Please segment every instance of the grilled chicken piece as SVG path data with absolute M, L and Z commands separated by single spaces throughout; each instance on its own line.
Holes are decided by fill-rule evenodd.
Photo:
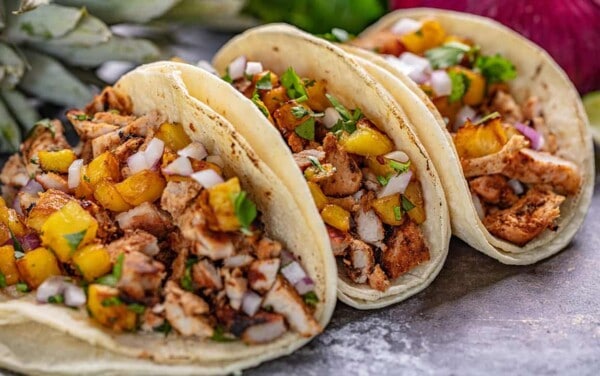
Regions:
M 122 115 L 113 111 L 108 112 L 98 112 L 94 114 L 92 121 L 99 123 L 105 123 L 120 126 L 118 127 L 123 127 L 127 125 L 137 117 L 130 115 Z
M 0 175 L 0 181 L 3 185 L 12 187 L 18 189 L 26 185 L 29 180 L 29 176 L 25 166 L 19 154 L 14 154 L 9 158 L 5 164 Z
M 558 150 L 558 146 L 556 136 L 547 126 L 543 117 L 536 117 L 532 119 L 532 123 L 535 130 L 542 135 L 543 139 L 543 143 L 539 151 L 544 151 L 553 154 Z
M 74 199 L 70 196 L 63 192 L 55 190 L 49 190 L 40 194 L 39 199 L 34 207 L 30 210 L 27 223 L 28 227 L 40 228 L 45 220 L 52 214 Z M 33 222 L 37 223 L 34 227 Z
M 104 243 L 111 241 L 118 230 L 117 226 L 107 210 L 93 202 L 88 200 L 81 200 L 80 204 L 82 208 L 89 212 L 96 220 L 98 224 L 97 237 Z
M 128 158 L 139 150 L 141 146 L 144 142 L 144 139 L 140 137 L 136 137 L 130 139 L 126 141 L 122 144 L 117 147 L 112 151 L 117 160 L 125 164 Z M 125 178 L 131 175 L 129 174 L 123 174 L 124 179 Z
M 503 91 L 497 91 L 492 101 L 491 107 L 492 111 L 496 111 L 499 112 L 503 120 L 507 122 L 512 124 L 523 121 L 523 114 L 520 107 L 517 104 L 512 95 Z
M 149 332 L 153 332 L 157 328 L 164 324 L 165 320 L 162 315 L 156 313 L 154 308 L 150 309 L 146 309 L 142 315 L 141 318 L 142 325 L 141 326 L 142 331 Z M 159 305 L 155 306 L 156 307 Z M 164 306 L 163 309 L 164 311 Z
M 153 130 L 161 124 L 161 118 L 157 112 L 150 112 L 149 114 L 139 117 L 128 125 L 122 128 L 98 137 L 92 140 L 93 157 L 96 157 L 106 151 L 114 150 L 115 149 L 129 139 L 136 137 L 146 137 Z
M 468 182 L 469 183 L 471 190 L 479 196 L 485 203 L 497 205 L 501 208 L 506 208 L 512 206 L 518 199 L 518 197 L 508 183 L 508 179 L 501 175 L 496 174 L 494 175 L 490 175 L 478 177 Z
M 244 331 L 241 336 L 241 339 L 247 344 L 258 344 L 271 342 L 284 334 L 287 330 L 285 323 L 284 317 L 278 314 L 265 312 L 262 311 L 247 320 L 250 322 L 248 327 Z
M 461 159 L 461 163 L 463 168 L 463 173 L 466 178 L 485 175 L 499 174 L 515 152 L 528 147 L 529 143 L 524 136 L 514 135 L 506 143 L 499 152 L 481 157 L 468 159 Z
M 328 133 L 323 142 L 323 148 L 326 154 L 325 162 L 333 165 L 335 171 L 331 177 L 322 182 L 321 187 L 324 193 L 329 196 L 340 197 L 351 195 L 355 193 L 360 189 L 362 177 L 362 173 L 354 159 L 339 146 L 336 137 L 332 133 Z
M 357 232 L 361 240 L 370 244 L 380 246 L 385 234 L 383 224 L 380 218 L 373 210 L 364 211 L 364 209 L 359 209 L 354 216 L 357 227 Z
M 413 222 L 409 220 L 405 220 L 401 226 L 395 228 L 393 234 L 387 241 L 388 250 L 383 252 L 381 266 L 389 278 L 393 280 L 420 264 L 430 259 L 429 249 L 425 243 L 423 235 L 419 227 Z
M 542 117 L 542 108 L 538 97 L 532 95 L 523 105 L 522 112 L 524 119 L 531 120 L 537 117 Z
M 373 271 L 368 277 L 369 286 L 374 289 L 382 292 L 387 290 L 390 286 L 390 282 L 388 278 L 383 270 L 380 265 L 376 265 L 373 270 Z
M 53 172 L 48 172 L 50 173 L 45 173 L 39 174 L 35 176 L 35 180 L 46 190 L 51 189 L 61 191 L 67 193 L 69 192 L 68 184 L 66 178 Z
M 322 329 L 308 310 L 303 301 L 294 288 L 287 283 L 282 277 L 278 277 L 272 289 L 268 292 L 263 301 L 262 307 L 271 307 L 275 313 L 279 313 L 285 317 L 290 327 L 299 334 L 306 337 L 310 337 L 320 333 Z
M 172 228 L 172 224 L 169 215 L 163 212 L 151 203 L 146 202 L 126 212 L 118 214 L 115 218 L 119 224 L 120 228 L 125 231 L 138 229 L 143 230 L 159 238 L 165 236 Z
M 294 159 L 299 168 L 303 171 L 308 167 L 314 164 L 310 159 L 317 160 L 322 163 L 325 158 L 325 152 L 321 150 L 312 149 L 308 149 L 297 153 L 294 153 L 293 156 Z
M 177 250 L 177 255 L 173 262 L 171 266 L 171 274 L 169 279 L 175 281 L 180 281 L 183 276 L 185 272 L 186 267 L 186 263 L 188 259 L 189 252 L 189 248 L 181 248 L 174 246 L 172 247 Z
M 347 233 L 341 231 L 330 226 L 326 226 L 328 233 L 332 249 L 334 256 L 344 256 L 349 246 L 352 241 L 352 237 Z
M 250 266 L 248 270 L 248 280 L 251 288 L 259 293 L 263 294 L 270 290 L 274 283 L 275 283 L 281 262 L 279 258 L 275 259 L 255 260 Z
M 95 96 L 92 102 L 87 105 L 85 109 L 85 112 L 90 115 L 100 112 L 104 112 L 112 110 L 115 110 L 122 114 L 130 114 L 132 111 L 132 103 L 129 96 L 117 90 L 109 86 L 104 88 L 100 95 Z
M 372 248 L 361 240 L 352 239 L 346 260 L 344 258 L 344 263 L 347 267 L 347 274 L 353 282 L 360 284 L 366 283 L 369 275 L 372 274 L 375 263 L 374 254 Z
M 353 196 L 348 196 L 344 197 L 338 198 L 333 197 L 329 197 L 328 199 L 328 203 L 333 204 L 339 206 L 348 211 L 352 213 L 357 212 L 359 208 L 359 205 Z
M 498 211 L 485 217 L 483 223 L 490 233 L 502 239 L 506 240 L 519 246 L 523 246 L 543 232 L 547 228 L 552 229 L 554 225 L 554 221 L 560 216 L 560 205 L 566 198 L 556 194 L 549 190 L 538 189 L 534 187 L 527 192 L 517 203 L 508 209 L 504 210 Z
M 146 305 L 153 305 L 158 303 L 160 290 L 162 281 L 166 274 L 164 265 L 154 260 L 148 256 L 140 252 L 135 251 L 128 253 L 124 253 L 124 258 L 121 277 L 116 286 L 126 295 L 133 300 L 144 303 Z
M 226 270 L 224 274 L 225 284 L 225 288 L 226 294 L 229 299 L 229 303 L 232 308 L 236 310 L 240 309 L 244 295 L 247 290 L 248 283 L 247 279 L 243 277 L 243 274 L 239 268 L 237 268 L 230 272 Z
M 185 210 L 190 202 L 198 195 L 202 188 L 196 181 L 180 181 L 182 182 L 171 181 L 167 185 L 162 195 L 161 202 L 161 208 L 171 214 L 175 218 L 179 217 Z
M 115 260 L 119 254 L 124 253 L 140 252 L 149 256 L 152 257 L 159 253 L 160 249 L 159 250 L 158 242 L 156 237 L 142 230 L 135 230 L 131 231 L 127 231 L 123 237 L 116 240 L 109 244 L 106 249 L 110 254 L 112 260 Z
M 51 121 L 41 122 L 36 125 L 32 132 L 26 140 L 24 140 L 20 148 L 27 171 L 28 176 L 33 176 L 38 174 L 40 170 L 39 164 L 32 162 L 38 160 L 38 152 L 56 150 L 71 149 L 64 135 L 64 128 L 60 121 L 56 120 Z
M 203 289 L 220 290 L 223 288 L 222 280 L 218 270 L 212 263 L 205 259 L 200 261 L 193 265 L 192 270 L 192 278 L 199 288 Z
M 258 243 L 256 247 L 255 254 L 258 259 L 264 259 L 277 258 L 280 256 L 282 249 L 282 245 L 278 242 L 268 238 L 269 237 L 264 236 Z
M 165 288 L 166 297 L 164 305 L 165 309 L 165 317 L 173 327 L 183 336 L 196 336 L 202 338 L 213 337 L 214 331 L 205 315 L 209 312 L 209 306 L 201 297 L 181 289 L 173 281 L 168 281 Z
M 78 117 L 86 114 L 78 110 L 74 110 L 67 113 L 67 117 L 70 121 L 79 137 L 80 137 L 82 141 L 92 140 L 96 138 L 112 132 L 117 130 L 120 128 L 118 125 L 84 119 L 79 121 Z
M 254 261 L 254 257 L 248 254 L 238 254 L 233 256 L 229 257 L 223 261 L 223 266 L 227 268 L 233 268 L 244 267 L 248 265 Z

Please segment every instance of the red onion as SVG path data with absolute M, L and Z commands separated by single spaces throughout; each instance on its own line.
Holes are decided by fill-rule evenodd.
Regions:
M 391 32 L 401 36 L 407 34 L 412 33 L 420 29 L 423 24 L 419 21 L 408 18 L 402 18 L 393 25 L 390 29 Z
M 12 207 L 19 216 L 25 216 L 25 215 L 20 204 L 21 198 L 20 200 L 20 195 L 18 195 L 14 198 Z
M 508 185 L 511 187 L 515 194 L 520 195 L 524 193 L 524 188 L 521 182 L 515 179 L 511 179 L 508 181 Z
M 393 151 L 383 156 L 387 159 L 393 160 L 402 163 L 406 163 L 410 160 L 409 159 L 408 155 L 402 151 Z
M 247 315 L 251 317 L 255 315 L 259 310 L 262 303 L 262 297 L 254 292 L 251 291 L 247 291 L 244 296 L 242 302 L 242 309 Z
M 149 143 L 144 153 L 147 165 L 151 168 L 159 163 L 162 157 L 164 150 L 164 142 L 157 138 L 153 138 Z
M 224 167 L 224 163 L 221 157 L 216 155 L 212 155 L 214 156 L 210 156 L 206 157 L 206 161 L 210 163 L 214 164 L 222 168 Z
M 206 169 L 208 170 L 204 170 L 191 174 L 190 176 L 206 189 L 207 189 L 224 182 L 224 180 L 218 173 L 211 169 Z
M 325 109 L 323 118 L 321 120 L 324 126 L 329 129 L 336 125 L 342 118 L 338 111 L 334 108 L 333 107 L 329 107 Z
M 315 287 L 315 283 L 310 277 L 306 277 L 301 280 L 294 286 L 297 292 L 301 295 L 303 295 L 311 291 L 314 291 Z
M 184 157 L 188 157 L 197 160 L 202 160 L 207 157 L 208 154 L 205 148 L 201 143 L 197 142 L 193 142 L 185 148 L 178 151 L 178 155 Z
M 425 82 L 429 79 L 429 75 L 431 71 L 431 66 L 428 60 L 415 54 L 408 52 L 404 52 L 397 58 L 393 56 L 386 56 L 386 60 L 397 69 L 408 76 L 414 81 L 420 84 Z
M 77 159 L 72 163 L 68 169 L 68 185 L 69 189 L 74 189 L 78 187 L 80 183 L 81 179 L 81 170 L 84 164 L 83 159 Z
M 236 80 L 240 78 L 244 77 L 244 71 L 246 66 L 246 62 L 247 60 L 245 56 L 240 56 L 234 60 L 230 63 L 228 67 L 228 71 L 229 75 L 232 80 Z
M 21 192 L 32 195 L 37 196 L 37 194 L 42 192 L 45 190 L 44 189 L 41 184 L 40 184 L 36 181 L 32 179 L 27 182 L 27 183 L 21 190 Z
M 458 112 L 456 116 L 455 122 L 453 127 L 453 131 L 455 132 L 459 130 L 465 124 L 467 120 L 475 120 L 476 114 L 476 112 L 472 107 L 468 106 L 463 106 Z
M 431 73 L 431 84 L 436 96 L 441 97 L 450 95 L 452 91 L 452 83 L 448 74 L 445 70 L 437 70 Z
M 217 72 L 211 64 L 211 63 L 205 60 L 201 60 L 197 62 L 196 66 L 202 69 L 207 71 L 212 74 L 217 75 Z
M 537 132 L 534 128 L 528 126 L 522 123 L 517 122 L 514 125 L 517 130 L 522 133 L 525 137 L 529 139 L 531 144 L 531 148 L 535 150 L 539 150 L 545 145 L 545 141 L 541 133 Z
M 246 64 L 245 74 L 249 76 L 253 76 L 256 74 L 263 72 L 263 67 L 261 63 L 257 62 L 251 61 Z
M 307 276 L 304 270 L 301 265 L 297 261 L 293 261 L 282 268 L 281 272 L 288 281 L 293 285 L 294 285 Z
M 163 169 L 163 173 L 167 175 L 189 176 L 193 173 L 193 169 L 191 163 L 187 157 L 179 157 L 164 168 Z
M 27 251 L 33 250 L 40 247 L 41 243 L 40 239 L 37 234 L 31 233 L 19 238 L 19 242 L 20 242 L 24 250 Z
M 398 193 L 404 193 L 412 177 L 412 171 L 409 170 L 399 175 L 394 176 L 390 179 L 385 187 L 379 192 L 378 196 L 379 198 L 384 197 Z
M 453 1 L 443 0 L 390 0 L 391 9 L 415 7 L 427 7 L 442 8 L 466 12 L 485 16 L 493 18 L 513 29 L 546 49 L 549 53 L 563 68 L 574 82 L 580 92 L 583 93 L 600 88 L 600 51 L 597 47 L 600 36 L 600 4 L 597 0 L 458 0 Z

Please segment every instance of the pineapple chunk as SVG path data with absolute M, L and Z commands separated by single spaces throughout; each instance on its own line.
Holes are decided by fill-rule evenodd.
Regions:
M 70 166 L 77 158 L 76 154 L 72 150 L 68 149 L 64 149 L 59 151 L 42 151 L 38 152 L 38 156 L 41 168 L 45 171 L 50 171 L 60 173 L 67 173 Z
M 0 222 L 7 226 L 12 232 L 16 236 L 24 236 L 27 232 L 27 228 L 19 218 L 15 210 L 7 207 L 6 203 L 2 197 L 0 197 Z
M 290 100 L 288 96 L 287 97 L 287 92 L 285 86 L 281 86 L 265 92 L 261 94 L 261 98 L 264 104 L 270 113 L 272 113 L 284 103 Z
M 8 245 L 6 246 L 0 247 L 0 272 L 4 277 L 4 281 L 7 286 L 15 284 L 19 281 L 19 270 L 18 272 L 15 256 L 15 251 L 13 246 Z
M 412 220 L 417 224 L 422 224 L 426 219 L 425 205 L 422 191 L 420 183 L 417 181 L 411 181 L 405 190 L 404 195 L 415 207 L 406 212 Z
M 276 110 L 274 111 L 273 116 L 277 125 L 280 129 L 284 129 L 290 131 L 294 131 L 296 127 L 300 125 L 310 119 L 310 113 L 313 113 L 308 106 L 304 103 L 298 103 L 295 101 L 288 101 L 282 105 Z M 305 115 L 297 117 L 294 111 L 304 111 Z
M 155 136 L 157 138 L 163 141 L 167 147 L 173 151 L 178 151 L 184 148 L 190 144 L 191 140 L 185 131 L 181 124 L 163 123 L 159 128 Z
M 420 29 L 414 32 L 406 34 L 400 37 L 400 39 L 408 51 L 416 54 L 420 54 L 443 43 L 446 37 L 446 33 L 439 22 L 433 19 L 428 19 L 423 21 Z
M 101 180 L 97 185 L 93 195 L 100 205 L 109 210 L 118 213 L 130 210 L 131 206 L 126 202 L 124 200 L 117 190 L 114 184 L 107 180 Z
M 326 204 L 320 213 L 325 223 L 341 231 L 348 232 L 350 228 L 350 213 L 341 207 L 337 205 L 331 204 Z
M 115 288 L 97 284 L 89 285 L 87 307 L 89 312 L 92 317 L 102 325 L 116 331 L 131 331 L 136 328 L 137 320 L 137 315 L 118 299 L 119 291 Z
M 72 260 L 77 269 L 86 281 L 92 281 L 99 277 L 109 273 L 111 270 L 112 266 L 109 253 L 101 244 L 92 244 L 82 248 L 73 254 Z
M 314 201 L 319 211 L 321 211 L 325 206 L 328 202 L 328 198 L 326 196 L 322 191 L 319 185 L 313 182 L 309 181 L 310 182 L 307 182 L 309 189 L 312 195 Z
M 380 156 L 376 157 L 370 156 L 366 158 L 366 162 L 369 170 L 377 176 L 386 177 L 397 174 L 396 172 L 391 166 L 388 159 Z
M 83 178 L 92 186 L 95 187 L 102 179 L 109 179 L 115 182 L 121 181 L 121 175 L 119 163 L 115 156 L 110 152 L 105 152 L 91 161 L 86 170 L 86 177 Z
M 234 205 L 234 199 L 241 191 L 240 183 L 238 178 L 234 177 L 223 183 L 214 186 L 208 189 L 209 197 L 209 204 L 213 211 L 217 220 L 218 228 L 222 231 L 235 231 L 240 229 L 241 225 L 236 215 Z
M 395 194 L 376 199 L 371 202 L 371 206 L 383 222 L 389 225 L 396 226 L 401 225 L 403 221 L 403 212 L 401 206 L 400 194 Z
M 88 166 L 83 165 L 81 171 L 80 176 L 80 180 L 79 185 L 75 188 L 74 193 L 74 197 L 81 199 L 91 199 L 94 194 L 94 189 L 90 183 L 90 179 L 87 173 Z
M 486 81 L 482 75 L 462 66 L 455 66 L 448 69 L 454 72 L 463 74 L 468 78 L 469 82 L 468 88 L 461 101 L 466 105 L 473 106 L 478 106 L 483 102 L 486 88 Z
M 68 203 L 74 200 L 69 196 L 61 191 L 50 190 L 40 194 L 40 197 L 37 203 L 32 210 L 31 210 L 27 219 L 27 226 L 37 231 L 38 233 L 42 231 L 42 226 L 53 213 L 57 211 Z
M 95 239 L 98 227 L 97 221 L 75 201 L 71 201 L 49 217 L 42 227 L 42 234 L 41 236 L 42 244 L 53 250 L 61 262 L 66 262 L 70 260 L 72 255 L 76 250 L 85 245 L 90 243 Z
M 123 181 L 115 185 L 116 189 L 126 203 L 135 207 L 145 202 L 153 202 L 160 198 L 167 183 L 160 173 L 148 170 L 143 170 L 129 177 Z
M 324 80 L 319 80 L 310 83 L 306 85 L 306 89 L 308 97 L 306 103 L 313 111 L 322 112 L 327 108 L 332 106 L 329 100 L 326 96 L 327 90 L 327 82 Z
M 7 227 L 4 223 L 0 222 L 0 244 L 4 244 L 10 240 L 11 238 L 8 226 Z
M 274 87 L 278 84 L 279 80 L 279 78 L 277 74 L 271 71 L 267 70 L 264 71 L 254 75 L 252 81 L 253 81 L 253 85 L 256 85 L 265 75 L 269 74 L 270 76 L 270 80 L 272 87 Z M 263 89 L 258 89 L 261 90 L 265 90 Z
M 340 139 L 340 143 L 345 151 L 362 156 L 377 156 L 389 153 L 393 150 L 394 144 L 387 135 L 363 123 L 358 122 L 356 131 L 351 134 L 344 133 Z
M 31 289 L 35 289 L 47 279 L 52 276 L 61 275 L 61 271 L 55 256 L 52 252 L 45 248 L 39 248 L 26 253 L 24 257 L 20 258 L 16 262 L 19 273 L 21 277 Z
M 481 157 L 487 155 L 499 152 L 508 140 L 505 129 L 502 124 L 500 119 L 498 118 L 481 125 L 474 125 L 469 121 L 461 128 L 457 132 L 454 137 L 454 143 L 460 157 L 468 159 Z

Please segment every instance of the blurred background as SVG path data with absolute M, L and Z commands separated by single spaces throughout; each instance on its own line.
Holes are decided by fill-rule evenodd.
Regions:
M 468 12 L 496 19 L 545 48 L 565 70 L 585 98 L 586 106 L 594 124 L 600 117 L 600 95 L 594 92 L 600 88 L 600 0 L 302 0 L 41 0 L 0 0 L 0 154 L 16 151 L 21 139 L 40 118 L 57 115 L 66 107 L 84 106 L 99 88 L 116 80 L 118 76 L 139 64 L 176 57 L 194 63 L 201 59 L 210 59 L 215 50 L 235 33 L 256 25 L 269 22 L 288 22 L 314 34 L 327 34 L 335 27 L 356 35 L 390 10 L 411 7 L 434 7 Z

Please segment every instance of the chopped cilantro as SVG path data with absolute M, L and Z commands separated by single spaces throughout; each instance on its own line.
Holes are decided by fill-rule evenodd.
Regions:
M 241 226 L 241 230 L 246 234 L 251 234 L 250 227 L 256 218 L 257 214 L 257 209 L 255 203 L 250 200 L 247 196 L 247 194 L 245 191 L 241 191 L 233 197 L 234 209 L 235 214 Z
M 265 117 L 269 118 L 270 114 L 266 106 L 262 100 L 261 100 L 259 95 L 258 92 L 255 92 L 252 97 L 252 101 L 259 109 L 263 114 Z
M 317 36 L 332 42 L 343 43 L 348 41 L 354 38 L 355 37 L 354 35 L 349 33 L 345 30 L 338 28 L 333 28 L 331 31 L 323 34 L 318 34 Z
M 43 120 L 39 120 L 35 125 L 35 127 L 40 126 L 41 126 L 49 130 L 53 138 L 57 137 L 56 136 L 56 133 L 54 125 L 50 119 L 41 119 Z
M 298 119 L 302 118 L 310 114 L 309 113 L 309 112 L 305 107 L 301 106 L 293 106 L 291 110 L 293 116 Z
M 402 218 L 402 216 L 403 214 L 401 209 L 400 206 L 396 206 L 393 208 L 394 216 L 394 217 L 396 221 L 400 221 Z
M 262 90 L 270 90 L 273 88 L 271 80 L 271 74 L 272 73 L 268 72 L 259 79 L 256 84 L 256 88 Z
M 37 165 L 39 164 L 39 160 L 35 158 L 31 158 L 30 161 L 31 164 Z
M 88 183 L 92 182 L 91 181 L 90 177 L 89 177 L 86 175 L 84 175 L 83 178 L 84 181 Z
M 331 131 L 337 134 L 342 131 L 353 133 L 356 129 L 356 122 L 362 118 L 362 111 L 359 109 L 355 109 L 352 113 L 336 99 L 336 98 L 329 94 L 325 94 L 327 98 L 342 118 L 331 128 Z
M 228 83 L 233 83 L 233 81 L 229 73 L 229 69 L 227 69 L 226 73 L 221 78 Z
M 24 293 L 29 291 L 29 288 L 27 284 L 25 283 L 20 282 L 15 285 L 18 292 L 20 292 Z
M 425 52 L 425 57 L 427 58 L 434 69 L 444 69 L 459 64 L 467 53 L 471 50 L 471 47 L 462 43 L 456 42 L 451 42 L 439 47 L 431 49 Z
M 315 292 L 313 291 L 311 291 L 303 295 L 303 299 L 306 304 L 312 307 L 314 307 L 319 303 L 319 299 Z
M 302 102 L 308 99 L 308 95 L 306 89 L 302 80 L 296 73 L 292 67 L 289 67 L 280 78 L 280 82 L 286 89 L 287 94 L 290 99 L 294 99 L 298 102 Z
M 87 232 L 87 229 L 86 229 L 79 232 L 65 235 L 63 236 L 67 242 L 71 250 L 71 252 L 75 252 L 78 248 L 85 236 Z
M 377 179 L 381 186 L 386 186 L 389 182 L 390 177 L 378 176 L 377 175 Z
M 113 287 L 115 287 L 121 277 L 123 265 L 124 258 L 124 254 L 122 252 L 117 258 L 111 274 L 106 275 L 97 279 L 96 283 Z
M 411 210 L 416 207 L 410 200 L 403 195 L 401 199 L 401 201 L 402 209 L 406 212 L 407 212 Z
M 15 252 L 15 259 L 19 259 L 25 256 L 24 250 L 21 243 L 10 228 L 9 227 L 9 231 Z
M 186 265 L 184 273 L 180 280 L 180 285 L 181 283 L 182 288 L 188 291 L 194 291 L 194 289 L 192 277 L 192 268 L 194 264 L 198 261 L 198 259 L 194 257 L 192 257 L 186 261 Z
M 307 156 L 308 159 L 314 167 L 316 167 L 319 171 L 324 172 L 325 172 L 325 170 L 320 161 L 316 157 L 312 156 Z
M 458 72 L 450 71 L 448 73 L 452 84 L 452 88 L 451 93 L 449 97 L 449 102 L 452 103 L 456 102 L 462 99 L 468 90 L 469 84 L 470 86 L 470 81 L 468 77 L 462 72 Z
M 137 314 L 143 314 L 146 308 L 144 305 L 143 305 L 135 303 L 127 305 L 127 309 Z
M 475 62 L 475 66 L 481 73 L 485 77 L 488 84 L 506 82 L 516 78 L 517 74 L 516 69 L 512 62 L 498 54 L 493 56 L 479 56 Z
M 102 301 L 101 304 L 104 307 L 118 306 L 123 304 L 122 300 L 118 297 L 117 296 L 114 296 L 107 298 Z
M 341 104 L 335 97 L 330 94 L 327 93 L 326 96 L 327 98 L 336 110 L 342 117 L 343 119 L 347 121 L 353 119 L 352 115 L 350 113 L 346 107 Z
M 337 135 L 341 132 L 353 133 L 356 129 L 356 123 L 353 121 L 344 121 L 340 119 L 331 129 L 332 132 Z
M 230 336 L 225 333 L 225 329 L 221 326 L 219 325 L 215 327 L 213 335 L 211 338 L 213 341 L 220 342 L 229 342 L 236 341 L 235 337 Z
M 172 327 L 169 322 L 165 320 L 162 324 L 154 328 L 153 327 L 153 331 L 166 334 L 165 335 L 165 337 L 172 331 Z
M 498 112 L 493 112 L 489 114 L 480 119 L 474 123 L 472 124 L 477 125 L 484 124 L 490 120 L 498 118 L 501 116 Z
M 418 30 L 415 32 L 415 36 L 416 35 L 420 37 L 423 37 L 424 34 L 423 33 L 422 28 Z
M 92 119 L 86 114 L 78 114 L 74 116 L 76 120 L 83 121 Z
M 397 173 L 397 174 L 401 174 L 409 170 L 410 165 L 410 161 L 406 162 L 407 163 L 402 163 L 395 160 L 389 160 L 389 166 L 393 168 Z
M 302 138 L 308 140 L 314 140 L 315 136 L 315 122 L 314 118 L 311 117 L 299 125 L 294 129 L 295 133 Z
M 1 272 L 0 273 L 0 288 L 3 288 L 7 286 L 6 279 L 5 275 Z
M 49 297 L 48 299 L 48 303 L 55 304 L 62 304 L 64 301 L 64 296 L 60 294 L 56 295 L 54 295 Z

